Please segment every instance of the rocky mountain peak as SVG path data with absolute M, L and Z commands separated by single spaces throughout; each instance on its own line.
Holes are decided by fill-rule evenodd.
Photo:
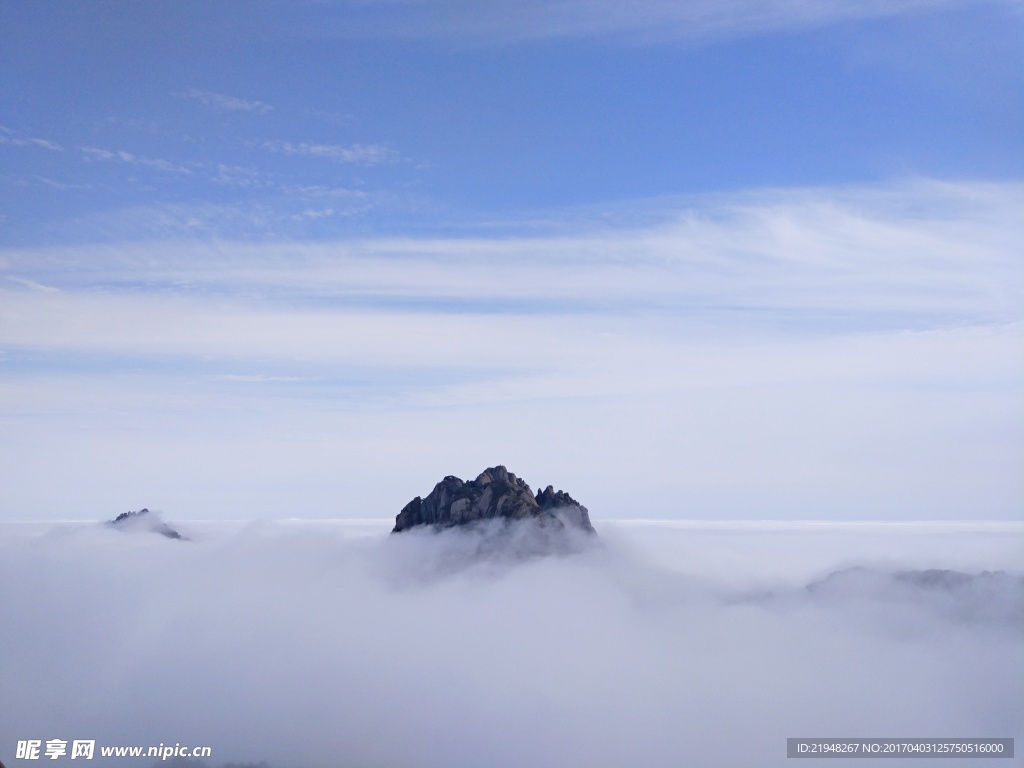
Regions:
M 424 498 L 418 496 L 408 503 L 397 516 L 393 534 L 423 525 L 444 528 L 469 525 L 487 519 L 524 520 L 531 519 L 556 528 L 569 526 L 590 533 L 594 533 L 587 510 L 564 491 L 556 491 L 550 485 L 536 498 L 527 483 L 501 465 L 485 469 L 475 480 L 465 482 L 454 476 L 447 476 Z
M 159 514 L 144 508 L 140 510 L 125 512 L 120 514 L 107 524 L 112 527 L 123 530 L 140 530 L 158 533 L 168 538 L 186 540 L 180 533 L 168 525 L 160 518 Z

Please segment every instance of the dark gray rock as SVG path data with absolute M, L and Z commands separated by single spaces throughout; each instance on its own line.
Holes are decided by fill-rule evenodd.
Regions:
M 455 476 L 446 476 L 425 498 L 417 497 L 407 504 L 397 516 L 393 534 L 419 526 L 430 526 L 441 528 L 472 525 L 481 521 L 499 519 L 508 521 L 533 520 L 544 526 L 559 529 L 569 527 L 593 534 L 594 530 L 589 519 L 588 510 L 563 491 L 554 491 L 550 485 L 536 497 L 525 482 L 501 465 L 484 470 L 474 481 L 464 482 Z
M 116 518 L 108 523 L 109 526 L 122 530 L 137 530 L 153 532 L 172 539 L 183 540 L 187 539 L 160 519 L 159 515 L 144 508 L 137 511 L 131 511 L 119 514 Z

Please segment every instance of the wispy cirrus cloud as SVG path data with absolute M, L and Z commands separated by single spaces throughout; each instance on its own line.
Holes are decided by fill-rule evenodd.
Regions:
M 0 124 L 0 145 L 19 147 L 36 147 L 57 152 L 63 152 L 65 147 L 51 140 L 38 137 L 25 135 L 24 133 L 14 130 Z
M 250 100 L 214 92 L 196 89 L 190 89 L 180 94 L 185 98 L 191 99 L 212 110 L 219 112 L 246 112 L 256 114 L 267 114 L 273 110 L 273 105 L 257 100 Z
M 224 163 L 217 163 L 215 167 L 210 170 L 209 177 L 210 181 L 217 184 L 242 188 L 259 188 L 271 186 L 271 184 L 257 168 L 250 166 L 231 165 Z
M 395 161 L 399 154 L 387 144 L 360 144 L 346 145 L 301 142 L 295 143 L 284 141 L 266 141 L 261 146 L 266 150 L 284 154 L 327 159 L 340 162 L 361 165 L 375 165 Z
M 37 282 L 29 279 L 15 276 L 9 276 L 6 278 L 10 281 L 30 289 L 34 291 L 38 291 L 50 293 L 58 292 L 59 289 L 46 285 Z
M 483 4 L 461 0 L 444 0 L 438 3 L 424 3 L 417 0 L 388 0 L 368 6 L 356 5 L 356 25 L 347 14 L 353 12 L 353 5 L 346 6 L 345 24 L 337 17 L 337 31 L 357 29 L 378 36 L 389 36 L 501 42 L 570 37 L 618 37 L 638 41 L 699 40 L 709 38 L 736 37 L 787 29 L 823 26 L 853 20 L 887 17 L 969 6 L 1016 6 L 1014 0 L 803 0 L 644 0 L 627 4 L 612 0 L 497 0 Z
M 24 183 L 32 185 L 44 186 L 54 190 L 63 191 L 87 191 L 95 188 L 90 184 L 78 184 L 65 182 L 38 175 L 36 175 L 28 179 L 24 180 Z
M 163 159 L 146 157 L 122 150 L 114 150 L 92 147 L 82 147 L 81 150 L 86 160 L 123 162 L 129 164 L 177 174 L 191 174 L 192 172 L 189 168 Z
M 309 381 L 307 377 L 288 376 L 276 376 L 264 374 L 217 374 L 206 377 L 212 381 L 216 381 L 246 383 L 283 382 Z
M 763 191 L 659 202 L 661 222 L 620 226 L 568 220 L 559 232 L 537 233 L 528 221 L 519 234 L 372 238 L 256 244 L 192 243 L 183 250 L 174 240 L 146 245 L 143 258 L 131 245 L 101 248 L 103 259 L 82 259 L 83 246 L 51 250 L 44 269 L 31 250 L 9 249 L 2 254 L 8 273 L 46 282 L 51 276 L 88 293 L 90 286 L 145 267 L 148 286 L 204 285 L 222 295 L 231 291 L 268 298 L 285 288 L 290 296 L 380 301 L 384 307 L 424 301 L 431 311 L 462 311 L 485 303 L 493 313 L 535 313 L 543 309 L 602 314 L 615 309 L 671 311 L 722 308 L 762 312 L 849 312 L 864 316 L 900 313 L 897 322 L 1010 322 L 1024 319 L 1024 296 L 1015 213 L 1024 202 L 1024 188 L 1014 183 L 954 183 L 922 180 L 881 186 Z M 367 204 L 366 192 L 315 186 L 295 188 L 295 195 L 319 202 L 301 208 L 311 216 L 336 214 L 347 206 Z
M 364 205 L 362 206 L 351 206 L 344 208 L 327 207 L 317 208 L 307 208 L 298 213 L 293 214 L 292 218 L 310 221 L 315 221 L 323 219 L 329 219 L 337 217 L 346 217 L 356 215 L 364 212 L 368 210 L 370 206 Z

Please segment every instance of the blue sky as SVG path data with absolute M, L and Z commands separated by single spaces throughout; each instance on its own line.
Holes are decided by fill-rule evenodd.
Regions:
M 733 0 L 623 4 L 592 0 L 474 3 L 388 0 L 380 2 L 3 3 L 0 8 L 0 415 L 4 517 L 95 517 L 146 505 L 176 517 L 388 516 L 444 474 L 470 475 L 501 461 L 535 485 L 560 484 L 587 502 L 596 517 L 1018 517 L 1024 506 L 1024 360 L 1020 208 L 1024 198 L 1024 12 L 1019 2 Z
M 998 179 L 1018 179 L 1024 166 L 1020 6 L 1014 2 L 906 3 L 906 12 L 849 17 L 848 3 L 821 3 L 820 18 L 805 22 L 802 2 L 636 4 L 638 20 L 614 18 L 615 3 L 560 3 L 559 28 L 542 11 L 550 5 L 493 4 L 492 16 L 451 3 L 204 3 L 6 4 L 3 12 L 5 240 L 27 243 L 123 236 L 109 218 L 145 207 L 226 208 L 207 225 L 225 236 L 262 236 L 288 226 L 277 219 L 308 210 L 336 212 L 287 230 L 298 237 L 465 223 L 527 211 L 756 187 L 868 182 L 912 175 Z M 775 10 L 759 24 L 744 23 L 746 8 Z M 700 31 L 706 5 L 715 23 Z M 14 141 L 46 141 L 15 151 Z

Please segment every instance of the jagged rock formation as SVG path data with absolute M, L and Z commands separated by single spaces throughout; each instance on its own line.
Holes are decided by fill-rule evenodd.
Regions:
M 158 514 L 144 508 L 137 511 L 131 511 L 119 514 L 116 518 L 107 524 L 112 527 L 124 530 L 143 530 L 158 533 L 168 538 L 182 540 L 188 540 L 178 532 L 162 521 Z
M 533 520 L 556 529 L 570 527 L 589 533 L 595 533 L 589 519 L 588 510 L 563 491 L 554 491 L 550 485 L 535 497 L 529 486 L 502 465 L 485 469 L 474 481 L 464 482 L 455 476 L 448 476 L 438 483 L 426 498 L 416 497 L 403 508 L 396 518 L 393 534 L 415 527 L 427 525 L 442 528 L 470 525 L 479 521 L 497 519 L 512 520 Z

